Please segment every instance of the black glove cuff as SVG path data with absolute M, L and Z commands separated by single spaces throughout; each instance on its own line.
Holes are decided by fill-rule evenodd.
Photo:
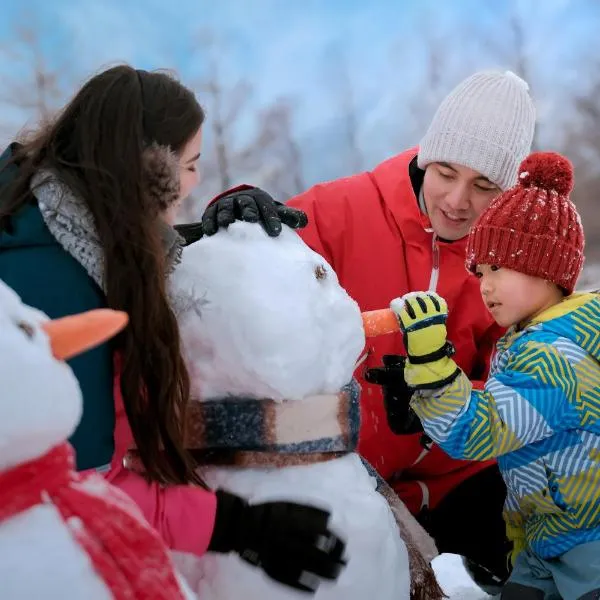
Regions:
M 388 425 L 393 433 L 396 435 L 413 435 L 424 431 L 420 420 L 411 408 L 407 406 L 402 412 L 396 413 L 392 411 L 386 411 Z M 408 405 L 409 400 L 405 401 Z
M 175 225 L 174 228 L 177 232 L 184 240 L 184 246 L 187 246 L 197 241 L 203 237 L 204 233 L 203 225 L 200 221 L 196 223 L 192 223 L 182 224 Z
M 246 501 L 240 497 L 222 490 L 216 490 L 217 504 L 215 523 L 211 539 L 208 547 L 208 551 L 222 553 L 227 553 L 236 550 L 238 545 L 238 533 L 240 529 L 244 514 L 248 505 Z

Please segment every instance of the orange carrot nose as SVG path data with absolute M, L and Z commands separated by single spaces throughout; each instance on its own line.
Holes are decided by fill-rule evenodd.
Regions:
M 128 324 L 128 315 L 124 312 L 107 309 L 98 309 L 46 322 L 41 326 L 49 338 L 53 355 L 57 360 L 67 360 L 96 346 L 111 338 Z
M 363 325 L 366 337 L 374 337 L 399 331 L 399 323 L 397 317 L 391 309 L 380 309 L 362 313 Z

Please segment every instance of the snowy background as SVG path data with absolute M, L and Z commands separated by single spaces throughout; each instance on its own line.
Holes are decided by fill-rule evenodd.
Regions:
M 263 186 L 282 200 L 312 184 L 367 168 L 418 141 L 441 98 L 461 79 L 478 68 L 511 68 L 529 81 L 540 115 L 535 147 L 566 152 L 576 165 L 575 199 L 583 215 L 587 235 L 589 264 L 600 262 L 600 217 L 595 209 L 600 181 L 600 59 L 588 50 L 596 45 L 600 24 L 600 3 L 596 0 L 374 0 L 306 0 L 300 4 L 283 0 L 102 0 L 4 0 L 0 30 L 0 141 L 6 142 L 24 125 L 47 117 L 66 100 L 84 79 L 105 67 L 125 60 L 141 68 L 173 68 L 185 83 L 195 89 L 208 114 L 203 170 L 204 182 L 181 216 L 182 221 L 198 217 L 206 201 L 216 192 L 245 180 Z
M 30 126 L 51 116 L 87 77 L 122 60 L 142 68 L 171 68 L 197 93 L 208 114 L 202 186 L 186 205 L 181 220 L 197 219 L 212 194 L 243 181 L 261 185 L 283 200 L 317 182 L 346 175 L 371 167 L 392 154 L 418 142 L 440 100 L 461 79 L 479 68 L 510 68 L 529 81 L 540 118 L 534 147 L 565 152 L 577 166 L 574 198 L 582 215 L 587 238 L 587 268 L 579 287 L 600 286 L 600 215 L 596 209 L 600 187 L 600 58 L 589 50 L 596 46 L 600 22 L 600 3 L 596 0 L 445 0 L 306 0 L 297 3 L 286 0 L 101 0 L 3 0 L 0 32 L 0 143 L 7 144 L 24 125 Z M 458 557 L 444 554 L 433 561 L 443 588 L 453 600 L 478 600 L 489 597 L 471 583 Z

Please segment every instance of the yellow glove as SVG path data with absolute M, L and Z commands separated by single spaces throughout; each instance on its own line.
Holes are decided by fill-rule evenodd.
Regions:
M 392 301 L 390 307 L 399 320 L 408 357 L 404 373 L 406 384 L 415 389 L 434 389 L 447 385 L 459 375 L 460 370 L 450 357 L 454 354 L 454 347 L 447 340 L 446 322 L 448 314 L 446 301 L 434 292 L 413 292 Z

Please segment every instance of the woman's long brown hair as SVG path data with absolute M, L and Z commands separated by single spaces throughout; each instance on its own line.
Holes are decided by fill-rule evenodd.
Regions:
M 202 483 L 194 471 L 194 462 L 184 447 L 186 410 L 189 399 L 189 377 L 182 357 L 177 323 L 167 297 L 166 286 L 167 265 L 161 238 L 156 206 L 151 206 L 145 192 L 142 152 L 154 142 L 179 153 L 204 122 L 204 113 L 192 92 L 166 73 L 141 71 L 125 66 L 117 66 L 101 73 L 88 81 L 52 123 L 39 132 L 18 150 L 14 160 L 19 163 L 18 175 L 0 212 L 0 230 L 10 227 L 10 219 L 26 203 L 32 200 L 30 185 L 33 174 L 41 168 L 51 168 L 73 192 L 84 201 L 91 212 L 104 253 L 104 274 L 107 303 L 110 308 L 127 311 L 131 323 L 116 341 L 122 357 L 121 386 L 125 408 L 136 445 L 148 477 L 162 483 Z

